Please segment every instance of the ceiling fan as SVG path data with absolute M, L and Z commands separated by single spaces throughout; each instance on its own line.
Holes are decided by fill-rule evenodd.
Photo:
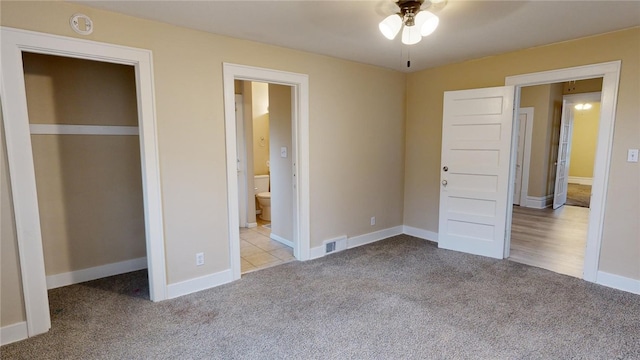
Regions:
M 399 12 L 388 16 L 380 22 L 379 27 L 382 34 L 388 39 L 393 40 L 402 28 L 402 33 L 401 40 L 403 44 L 410 45 L 416 44 L 421 41 L 423 36 L 427 36 L 434 32 L 439 23 L 439 18 L 431 11 L 438 11 L 446 5 L 447 0 L 399 0 L 394 3 L 399 7 Z

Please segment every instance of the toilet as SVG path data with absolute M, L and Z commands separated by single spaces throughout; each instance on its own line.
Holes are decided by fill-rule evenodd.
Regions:
M 259 205 L 261 212 L 259 218 L 266 221 L 271 221 L 271 194 L 269 191 L 269 175 L 255 175 L 254 178 L 254 185 L 255 195 Z

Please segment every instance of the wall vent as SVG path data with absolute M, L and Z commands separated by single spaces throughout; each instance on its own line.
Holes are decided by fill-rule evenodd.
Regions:
M 338 237 L 324 241 L 323 244 L 325 248 L 325 255 L 330 253 L 342 251 L 347 249 L 347 237 L 348 236 L 345 235 Z

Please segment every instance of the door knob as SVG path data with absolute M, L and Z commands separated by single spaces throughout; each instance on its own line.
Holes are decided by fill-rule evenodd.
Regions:
M 442 180 L 442 185 L 446 187 L 448 183 L 447 180 Z
M 444 166 L 443 169 L 444 172 L 447 172 L 448 170 L 448 166 Z

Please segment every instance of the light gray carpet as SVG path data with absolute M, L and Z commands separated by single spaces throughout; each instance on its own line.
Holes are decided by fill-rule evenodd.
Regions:
M 565 205 L 579 206 L 588 208 L 590 207 L 591 187 L 590 185 L 582 185 L 569 183 L 567 189 L 567 199 Z
M 237 282 L 177 299 L 156 303 L 146 301 L 145 272 L 138 272 L 50 291 L 53 327 L 49 333 L 0 348 L 4 359 L 407 359 L 640 359 L 640 296 L 607 288 L 577 279 L 505 260 L 495 260 L 438 249 L 434 244 L 403 235 L 305 263 L 295 262 L 248 274 Z

